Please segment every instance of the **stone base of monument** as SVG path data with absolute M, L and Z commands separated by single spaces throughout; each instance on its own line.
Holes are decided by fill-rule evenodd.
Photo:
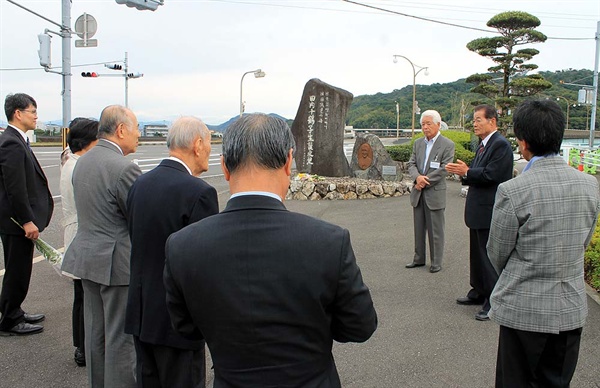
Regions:
M 390 181 L 402 181 L 404 178 L 404 168 L 403 163 L 395 161 L 390 156 L 382 142 L 376 135 L 368 134 L 359 134 L 356 138 L 350 165 L 354 177 L 364 179 L 368 179 Z
M 334 200 L 382 198 L 393 197 L 398 197 L 409 193 L 412 188 L 412 182 L 408 179 L 401 181 L 387 181 L 352 178 L 323 177 L 314 175 L 304 174 L 298 174 L 292 178 L 286 197 L 287 200 Z

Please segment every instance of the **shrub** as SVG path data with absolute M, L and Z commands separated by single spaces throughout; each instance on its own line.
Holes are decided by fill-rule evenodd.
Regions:
M 391 158 L 396 161 L 403 162 L 408 162 L 412 153 L 412 143 L 404 143 L 406 144 L 385 147 L 387 150 Z
M 584 257 L 584 262 L 585 278 L 588 284 L 598 291 L 600 292 L 600 223 L 598 223 L 590 243 L 586 250 Z
M 460 159 L 468 165 L 471 163 L 475 155 L 475 153 L 470 150 L 472 139 L 471 133 L 465 132 L 461 132 L 450 130 L 444 130 L 446 131 L 441 131 L 443 135 L 455 143 L 455 154 L 454 163 L 456 159 Z M 410 142 L 400 145 L 385 147 L 393 160 L 403 162 L 408 162 L 412 153 L 412 147 L 414 142 L 424 136 L 422 133 L 418 133 Z

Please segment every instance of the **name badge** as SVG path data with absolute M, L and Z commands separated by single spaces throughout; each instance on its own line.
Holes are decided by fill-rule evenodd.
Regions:
M 441 168 L 440 167 L 440 163 L 438 162 L 431 162 L 430 164 L 430 168 L 435 169 Z

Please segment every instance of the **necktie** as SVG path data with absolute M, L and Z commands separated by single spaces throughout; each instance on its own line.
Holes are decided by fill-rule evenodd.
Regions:
M 484 146 L 482 142 L 479 146 L 478 151 L 477 149 L 477 154 L 480 155 L 482 154 L 484 150 Z
M 29 151 L 30 150 L 31 152 L 31 147 L 30 142 L 28 137 L 26 141 Z

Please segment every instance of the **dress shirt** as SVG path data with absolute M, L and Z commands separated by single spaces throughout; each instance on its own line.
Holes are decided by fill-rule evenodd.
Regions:
M 247 191 L 243 192 L 239 192 L 232 195 L 231 195 L 230 199 L 232 199 L 236 197 L 252 195 L 258 195 L 270 197 L 278 200 L 281 202 L 283 202 L 281 198 L 281 197 L 276 194 L 270 192 L 260 191 Z
M 424 139 L 426 146 L 426 150 L 423 168 L 423 175 L 427 169 L 427 162 L 429 158 L 431 150 L 432 149 L 435 142 L 441 133 L 438 130 L 438 133 L 430 140 L 428 140 L 425 136 Z
M 525 172 L 529 169 L 530 169 L 534 162 L 539 159 L 550 157 L 554 157 L 559 156 L 559 155 L 555 153 L 551 153 L 541 156 L 535 156 L 531 158 L 523 170 L 523 172 Z
M 10 126 L 17 130 L 18 132 L 23 138 L 26 143 L 29 144 L 28 136 L 27 136 L 26 132 L 25 132 L 17 127 L 11 124 L 8 124 L 8 126 Z
M 190 169 L 183 161 L 178 158 L 173 156 L 169 156 L 167 159 L 178 162 L 184 166 L 191 176 L 192 175 L 193 175 Z

